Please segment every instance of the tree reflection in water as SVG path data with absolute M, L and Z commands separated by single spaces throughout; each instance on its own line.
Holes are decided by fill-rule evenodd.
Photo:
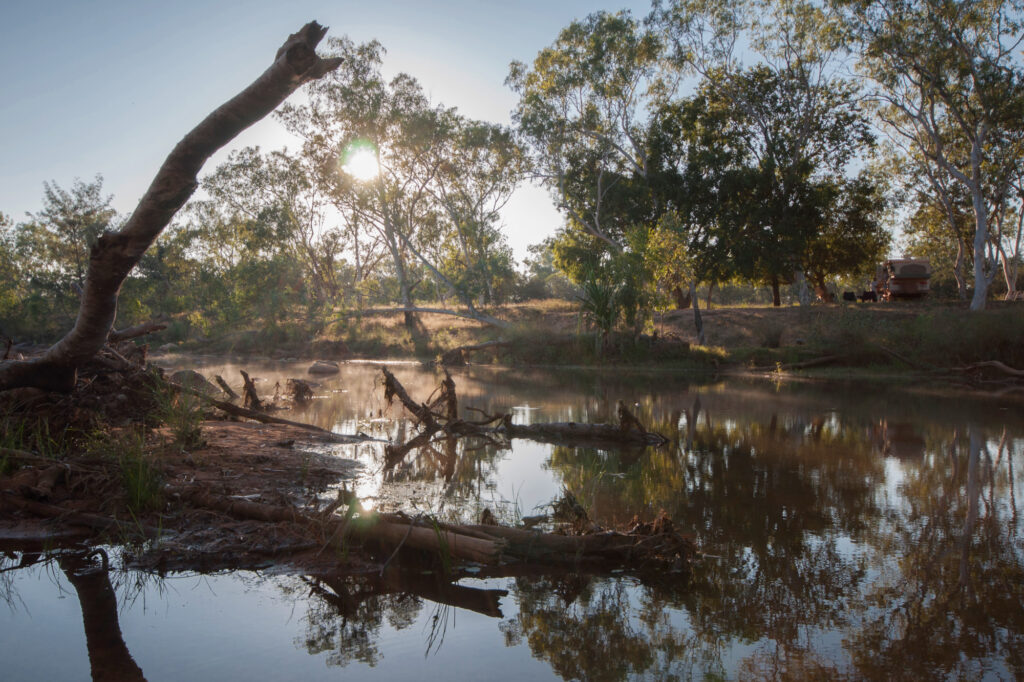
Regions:
M 297 647 L 337 665 L 378 665 L 387 654 L 389 632 L 425 622 L 424 651 L 451 646 L 442 640 L 453 608 L 490 616 L 508 646 L 521 644 L 564 679 L 609 680 L 640 678 L 664 680 L 711 676 L 747 679 L 847 679 L 1024 678 L 1024 550 L 1018 496 L 1024 465 L 1024 429 L 997 412 L 960 402 L 941 408 L 912 401 L 879 405 L 857 402 L 845 411 L 822 409 L 834 398 L 816 393 L 797 405 L 795 394 L 733 393 L 708 389 L 664 397 L 637 395 L 635 413 L 651 428 L 674 438 L 669 448 L 638 450 L 551 447 L 542 474 L 572 492 L 596 521 L 610 526 L 665 510 L 679 527 L 692 529 L 708 557 L 697 566 L 692 584 L 571 574 L 517 577 L 501 584 L 513 592 L 497 608 L 501 592 L 451 584 L 434 576 L 359 576 L 295 579 L 291 597 L 307 603 Z M 385 485 L 412 484 L 431 491 L 423 507 L 471 519 L 501 482 L 501 466 L 517 453 L 485 444 L 443 441 L 409 455 L 386 475 Z M 607 412 L 624 391 L 607 390 L 607 396 L 546 416 L 559 421 Z M 110 611 L 80 585 L 79 598 L 108 627 Z
M 647 637 L 652 652 L 672 638 L 684 650 L 700 640 L 707 655 L 729 643 L 753 643 L 756 647 L 733 674 L 760 678 L 832 676 L 875 679 L 952 677 L 977 678 L 987 673 L 1019 678 L 1024 672 L 1024 555 L 1017 519 L 1015 468 L 1020 471 L 1021 442 L 1004 434 L 998 443 L 987 441 L 980 427 L 969 426 L 966 440 L 947 427 L 932 424 L 902 438 L 900 457 L 883 457 L 898 430 L 884 424 L 845 426 L 834 420 L 772 417 L 765 423 L 741 423 L 704 412 L 697 407 L 675 418 L 680 427 L 673 451 L 651 451 L 632 463 L 617 453 L 556 447 L 551 461 L 569 488 L 599 518 L 620 520 L 665 509 L 681 526 L 694 528 L 706 551 L 718 558 L 699 567 L 693 593 L 663 606 L 681 609 L 690 621 L 691 633 L 661 631 Z M 546 652 L 547 631 L 563 632 L 593 621 L 588 615 L 560 628 L 537 620 L 572 617 L 541 608 L 536 615 L 520 615 L 525 637 Z M 523 609 L 528 611 L 538 598 L 517 584 Z M 582 613 L 602 608 L 602 599 L 574 607 Z M 646 590 L 642 599 L 658 601 L 657 593 Z

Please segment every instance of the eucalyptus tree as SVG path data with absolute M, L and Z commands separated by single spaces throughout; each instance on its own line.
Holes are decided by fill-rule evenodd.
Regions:
M 415 242 L 422 217 L 430 198 L 427 188 L 439 168 L 428 152 L 438 140 L 438 120 L 445 112 L 433 109 L 417 80 L 403 73 L 387 81 L 381 71 L 384 47 L 375 41 L 358 45 L 346 37 L 329 40 L 328 46 L 342 61 L 342 66 L 310 87 L 308 104 L 284 106 L 278 116 L 289 130 L 304 140 L 303 153 L 315 164 L 318 179 L 328 193 L 335 208 L 344 215 L 355 216 L 355 223 L 376 233 L 389 254 L 398 284 L 407 326 L 414 326 L 412 283 L 409 276 L 409 247 Z
M 637 221 L 622 205 L 622 194 L 628 192 L 631 178 L 647 178 L 649 163 L 645 132 L 652 102 L 665 91 L 659 77 L 660 42 L 625 10 L 614 14 L 599 12 L 566 26 L 552 45 L 540 51 L 531 66 L 514 61 L 507 82 L 521 98 L 512 116 L 528 145 L 536 176 L 552 191 L 570 229 L 585 232 L 614 254 L 623 251 L 626 230 Z
M 1004 195 L 1011 182 L 1012 169 L 1024 150 L 1024 79 L 1019 52 L 1024 36 L 1024 4 L 1016 0 L 832 0 L 831 4 L 843 24 L 847 41 L 858 55 L 860 68 L 873 80 L 873 99 L 878 105 L 878 115 L 890 132 L 969 193 L 973 214 L 974 290 L 970 306 L 973 311 L 984 308 L 990 283 L 998 273 L 999 249 L 993 237 L 993 218 L 999 209 L 992 197 Z
M 203 188 L 215 204 L 238 223 L 248 223 L 251 232 L 263 232 L 254 245 L 258 250 L 260 240 L 271 254 L 282 250 L 297 259 L 310 283 L 314 299 L 323 304 L 334 302 L 341 294 L 336 270 L 343 244 L 343 234 L 330 220 L 328 199 L 315 179 L 314 171 L 305 157 L 288 155 L 287 151 L 274 151 L 264 154 L 257 148 L 249 147 L 230 153 L 229 158 L 201 181 Z
M 432 186 L 434 197 L 450 227 L 445 238 L 446 256 L 443 268 L 458 288 L 470 296 L 481 294 L 488 303 L 495 300 L 495 286 L 500 279 L 508 279 L 512 273 L 511 250 L 500 228 L 501 212 L 526 173 L 526 158 L 510 130 L 499 125 L 469 120 L 459 117 L 445 147 L 436 150 L 443 158 L 437 180 Z
M 74 319 L 85 282 L 90 251 L 104 231 L 114 226 L 118 215 L 111 205 L 112 196 L 103 194 L 102 177 L 97 175 L 91 183 L 75 179 L 69 191 L 54 182 L 44 182 L 43 205 L 38 212 L 28 214 L 28 220 L 10 227 L 9 238 L 11 253 L 25 279 L 23 306 L 31 305 L 31 316 L 64 326 Z
M 450 230 L 469 229 L 467 209 L 493 222 L 487 208 L 488 192 L 505 192 L 502 178 L 499 190 L 485 189 L 485 196 L 473 196 L 472 169 L 459 167 L 464 147 L 459 144 L 460 134 L 468 125 L 456 110 L 432 104 L 417 81 L 405 73 L 388 80 L 381 73 L 384 48 L 376 41 L 358 45 L 346 37 L 330 41 L 330 48 L 343 59 L 342 68 L 311 86 L 308 104 L 283 107 L 280 117 L 288 129 L 304 140 L 303 152 L 316 168 L 317 181 L 322 184 L 336 210 L 346 217 L 351 226 L 364 228 L 380 240 L 390 257 L 407 326 L 415 327 L 413 269 L 422 268 L 459 297 L 475 319 L 497 322 L 475 311 L 471 297 L 440 270 L 435 247 L 446 239 Z M 476 171 L 484 168 L 487 160 L 478 160 Z M 466 200 L 455 198 L 460 192 L 469 193 Z M 460 206 L 461 201 L 469 201 L 469 207 Z M 458 177 L 464 169 L 468 177 Z
M 0 212 L 0 334 L 8 335 L 8 328 L 13 316 L 17 311 L 24 285 L 16 251 L 13 227 L 13 223 L 8 216 Z
M 701 186 L 728 185 L 729 194 L 716 191 L 693 194 L 685 203 L 690 214 L 715 223 L 715 249 L 729 258 L 731 268 L 746 278 L 765 281 L 772 286 L 774 305 L 780 305 L 779 285 L 806 271 L 807 246 L 823 226 L 822 184 L 836 184 L 853 162 L 873 144 L 867 119 L 859 107 L 855 85 L 836 74 L 838 56 L 825 15 L 813 4 L 797 0 L 757 3 L 698 0 L 658 2 L 649 20 L 668 48 L 667 61 L 683 76 L 698 76 L 698 111 L 689 113 L 688 128 L 697 132 L 686 142 L 699 148 L 684 155 L 696 169 L 689 176 Z M 741 47 L 760 59 L 754 66 L 744 66 L 737 55 Z M 699 208 L 695 200 L 703 196 L 710 204 Z M 725 173 L 717 181 L 704 176 Z

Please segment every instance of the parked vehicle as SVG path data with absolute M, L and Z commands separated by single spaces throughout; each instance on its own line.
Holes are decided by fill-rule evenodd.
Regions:
M 876 268 L 875 286 L 878 297 L 883 300 L 892 300 L 902 298 L 921 298 L 929 294 L 929 282 L 931 275 L 930 263 L 928 259 L 905 258 L 887 261 Z

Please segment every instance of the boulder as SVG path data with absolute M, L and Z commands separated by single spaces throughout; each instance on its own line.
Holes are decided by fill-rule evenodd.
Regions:
M 340 372 L 340 369 L 337 363 L 326 361 L 315 361 L 307 371 L 311 374 L 322 374 L 320 375 L 336 374 Z
M 208 395 L 218 395 L 219 389 L 201 374 L 195 370 L 185 369 L 174 372 L 170 378 L 175 383 Z

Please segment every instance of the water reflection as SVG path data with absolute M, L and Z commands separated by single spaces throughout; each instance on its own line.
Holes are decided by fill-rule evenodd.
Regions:
M 838 384 L 693 383 L 679 377 L 470 369 L 455 375 L 461 404 L 495 412 L 512 411 L 517 421 L 612 420 L 617 400 L 626 400 L 644 423 L 672 439 L 666 448 L 616 449 L 564 447 L 513 440 L 509 448 L 480 440 L 441 440 L 389 457 L 383 446 L 368 444 L 337 449 L 338 454 L 363 460 L 374 503 L 471 520 L 485 507 L 508 520 L 549 502 L 564 487 L 574 494 L 594 519 L 609 526 L 666 511 L 680 528 L 691 528 L 708 557 L 696 568 L 692 585 L 637 580 L 628 576 L 536 575 L 447 582 L 434 573 L 279 579 L 272 585 L 300 614 L 281 625 L 276 635 L 306 657 L 368 677 L 396 675 L 397 667 L 424 680 L 497 669 L 512 677 L 553 675 L 564 679 L 817 678 L 859 679 L 1022 678 L 1024 668 L 1024 541 L 1019 522 L 1024 432 L 1017 406 L 966 399 L 912 396 L 894 389 Z M 373 367 L 357 366 L 318 387 L 318 398 L 300 418 L 344 431 L 374 431 L 400 443 L 416 437 L 413 425 L 382 403 Z M 438 381 L 434 371 L 408 366 L 393 370 L 413 396 L 427 396 Z M 270 382 L 302 374 L 299 366 L 253 368 Z

